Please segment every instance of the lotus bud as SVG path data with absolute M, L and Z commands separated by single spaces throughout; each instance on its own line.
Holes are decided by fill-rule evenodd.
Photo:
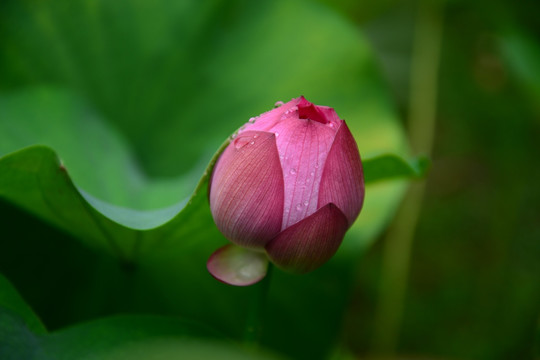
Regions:
M 324 106 L 316 106 L 301 96 L 284 104 L 277 103 L 278 107 L 251 120 L 237 132 L 218 160 L 213 171 L 209 192 L 210 207 L 215 223 L 224 236 L 233 243 L 216 251 L 210 258 L 207 264 L 208 271 L 217 279 L 228 284 L 243 286 L 255 283 L 265 277 L 268 260 L 283 270 L 299 273 L 309 272 L 319 267 L 332 257 L 340 245 L 347 230 L 354 222 L 362 207 L 364 196 L 364 184 L 361 160 L 356 143 L 345 122 L 339 118 L 334 109 Z

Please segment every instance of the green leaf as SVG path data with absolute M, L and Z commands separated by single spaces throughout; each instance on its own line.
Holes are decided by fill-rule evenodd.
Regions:
M 396 155 L 392 154 L 386 154 L 363 160 L 363 165 L 366 185 L 374 182 L 399 178 L 419 179 L 425 176 L 429 166 L 429 159 L 425 157 L 416 158 L 408 162 Z
M 251 359 L 255 356 L 262 359 L 278 359 L 278 357 L 261 351 L 256 354 L 243 349 L 239 345 L 221 338 L 213 332 L 195 323 L 178 319 L 153 316 L 117 316 L 96 320 L 51 333 L 39 335 L 30 331 L 15 315 L 6 313 L 4 308 L 0 307 L 0 354 L 3 359 L 67 360 L 76 359 L 108 359 L 112 360 L 131 359 Z
M 46 330 L 38 317 L 26 303 L 7 279 L 0 273 L 0 308 L 2 308 L 4 312 L 8 311 L 21 317 L 29 329 L 35 333 L 40 334 L 46 333 Z
M 46 330 L 42 323 L 29 306 L 25 302 L 8 280 L 0 273 L 0 358 L 5 360 L 30 359 L 34 354 L 39 352 L 39 347 L 36 334 L 45 334 Z
M 44 219 L 66 230 L 92 246 L 114 251 L 120 256 L 120 245 L 114 242 L 122 236 L 124 241 L 132 241 L 133 235 L 131 231 L 116 224 L 93 209 L 79 194 L 54 152 L 49 148 L 41 146 L 33 146 L 8 155 L 0 159 L 0 195 L 20 206 L 30 210 Z
M 5 155 L 24 147 L 38 144 L 49 146 L 57 152 L 64 167 L 69 170 L 69 175 L 76 180 L 77 186 L 96 197 L 119 206 L 145 210 L 158 208 L 173 204 L 172 199 L 182 200 L 191 194 L 206 164 L 194 174 L 189 173 L 184 176 L 166 180 L 148 178 L 140 169 L 134 156 L 130 151 L 128 145 L 113 127 L 102 119 L 100 115 L 86 102 L 80 97 L 67 90 L 54 87 L 39 86 L 0 95 L 0 155 Z
M 250 359 L 254 355 L 244 350 L 237 344 L 221 339 L 213 332 L 195 323 L 178 319 L 152 316 L 118 316 L 97 320 L 58 331 L 45 338 L 42 342 L 43 352 L 48 355 L 41 358 L 46 359 L 51 358 L 60 360 L 83 359 L 163 359 Z M 261 359 L 275 359 L 277 358 L 260 352 Z
M 194 322 L 181 319 L 144 315 L 126 315 L 110 317 L 92 321 L 47 334 L 45 329 L 37 317 L 9 282 L 0 273 L 0 358 L 5 360 L 12 359 L 58 360 L 85 359 L 214 359 L 251 359 L 255 354 L 243 350 L 239 345 L 225 339 L 213 330 Z M 255 355 L 262 359 L 276 359 L 277 357 L 260 352 Z

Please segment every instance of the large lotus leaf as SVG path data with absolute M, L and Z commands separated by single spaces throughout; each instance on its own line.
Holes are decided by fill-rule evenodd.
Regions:
M 188 314 L 237 335 L 244 327 L 245 303 L 257 289 L 235 289 L 216 282 L 207 273 L 204 265 L 208 256 L 225 241 L 213 224 L 206 200 L 207 174 L 200 178 L 211 158 L 225 138 L 250 117 L 270 109 L 275 101 L 303 95 L 313 102 L 335 107 L 339 115 L 347 120 L 366 163 L 366 177 L 381 179 L 405 174 L 402 167 L 378 176 L 373 169 L 388 169 L 381 165 L 367 166 L 370 158 L 388 153 L 405 153 L 404 138 L 365 41 L 354 27 L 319 4 L 293 0 L 269 1 L 178 1 L 95 1 L 5 1 L 0 4 L 0 149 L 0 195 L 94 246 L 107 249 L 124 260 L 138 263 L 136 292 L 142 297 L 150 288 L 158 290 L 151 295 L 162 312 Z M 307 277 L 296 277 L 277 272 L 272 286 L 269 328 L 273 330 L 264 341 L 278 349 L 294 339 L 305 356 L 321 357 L 334 340 L 347 291 L 350 263 L 387 223 L 404 189 L 403 181 L 381 181 L 367 187 L 365 207 L 335 260 Z M 284 325 L 281 320 L 296 317 L 306 320 Z

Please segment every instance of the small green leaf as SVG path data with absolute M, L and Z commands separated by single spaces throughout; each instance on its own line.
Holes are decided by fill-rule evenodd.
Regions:
M 400 178 L 419 179 L 425 176 L 430 164 L 428 157 L 420 157 L 407 161 L 397 155 L 391 154 L 386 154 L 363 160 L 364 174 L 366 184 L 374 183 L 380 181 Z

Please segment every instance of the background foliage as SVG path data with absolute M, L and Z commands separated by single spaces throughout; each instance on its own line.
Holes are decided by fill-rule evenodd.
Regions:
M 490 2 L 489 12 L 483 2 L 450 2 L 262 1 L 61 1 L 28 1 L 5 1 L 0 4 L 0 168 L 0 271 L 7 279 L 0 281 L 0 358 L 168 358 L 251 357 L 328 358 L 407 355 L 467 359 L 533 358 L 539 347 L 540 284 L 539 175 L 535 168 L 539 153 L 540 53 L 534 3 Z M 223 141 L 247 119 L 271 108 L 274 102 L 303 94 L 314 103 L 330 105 L 347 121 L 360 146 L 369 183 L 364 210 L 335 258 L 319 270 L 301 277 L 275 271 L 270 290 L 263 336 L 264 355 L 239 346 L 251 302 L 258 288 L 231 288 L 210 278 L 204 266 L 208 255 L 226 241 L 214 227 L 207 205 L 205 168 Z M 388 233 L 382 232 L 393 216 L 408 184 L 394 177 L 421 174 L 422 162 L 403 163 L 386 152 L 408 158 L 410 154 L 432 153 L 432 167 L 422 197 L 413 185 L 403 206 L 419 205 L 419 221 L 399 213 Z M 434 147 L 422 148 L 418 129 L 431 129 L 427 122 L 414 127 L 417 108 L 434 110 Z M 415 86 L 434 64 L 433 91 L 421 92 Z M 440 47 L 440 61 L 421 54 L 425 41 Z M 411 224 L 415 241 L 407 242 L 399 221 Z M 410 70 L 425 57 L 428 61 L 419 73 Z

